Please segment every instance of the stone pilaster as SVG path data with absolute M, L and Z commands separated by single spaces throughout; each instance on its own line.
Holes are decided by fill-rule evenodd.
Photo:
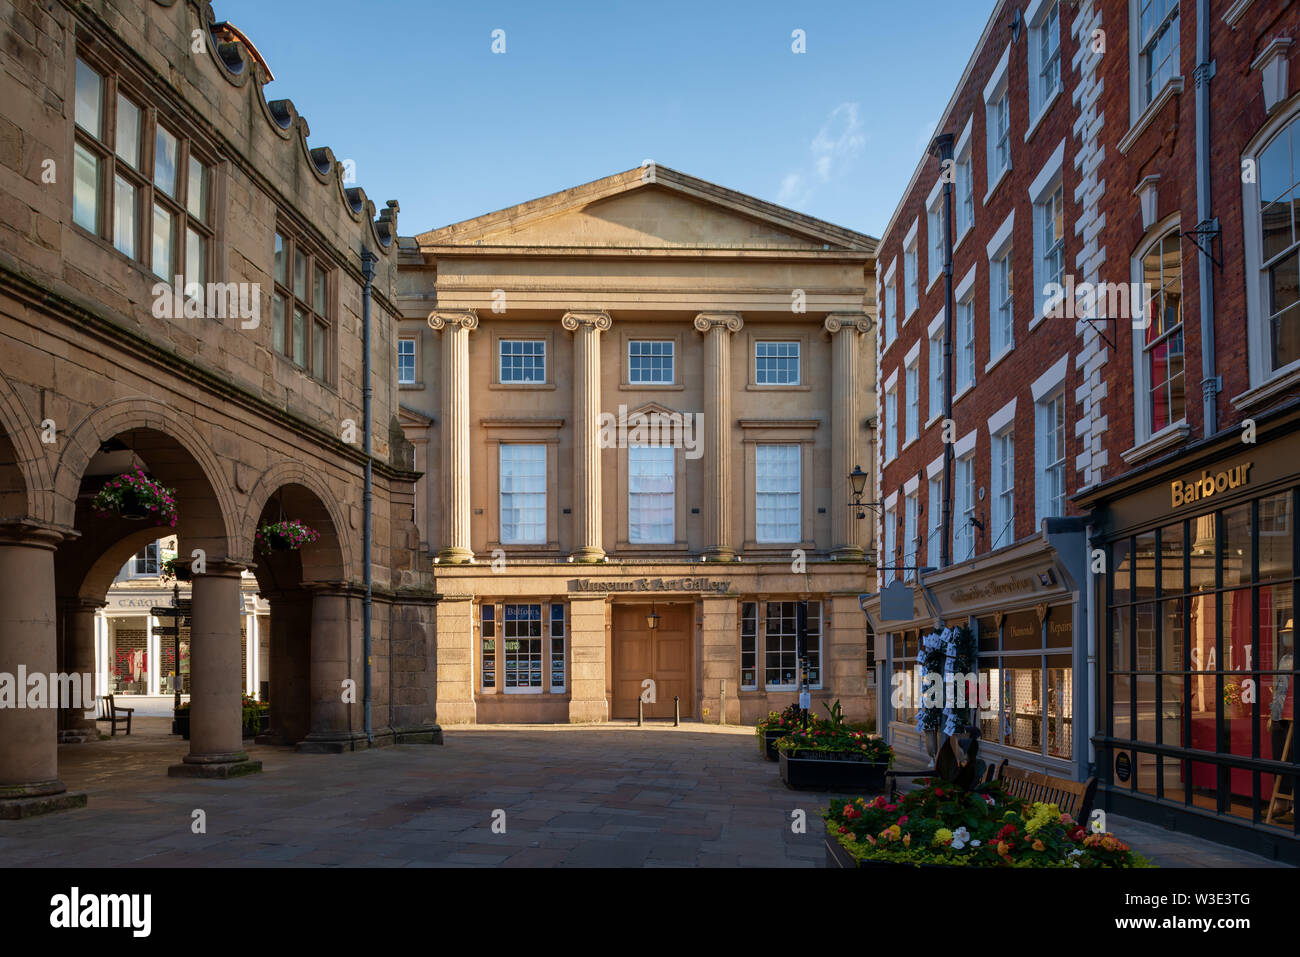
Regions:
M 474 697 L 474 661 L 477 650 L 474 642 L 473 615 L 475 606 L 470 595 L 447 595 L 436 604 L 436 658 L 435 663 L 436 685 L 435 720 L 440 726 L 476 723 L 476 707 Z
M 705 357 L 704 361 L 705 463 L 705 523 L 706 544 L 702 556 L 705 560 L 732 561 L 736 556 L 733 540 L 731 445 L 731 336 L 743 327 L 743 319 L 738 313 L 701 313 L 694 320 L 694 327 L 704 335 Z
M 260 761 L 250 760 L 242 747 L 242 718 L 241 625 L 242 613 L 241 574 L 245 566 L 232 562 L 208 560 L 205 574 L 196 574 L 192 581 L 190 751 L 181 764 L 168 767 L 169 776 L 228 777 L 259 772 L 262 766 Z
M 857 722 L 876 717 L 876 688 L 868 683 L 871 676 L 867 668 L 866 624 L 856 594 L 830 596 L 826 599 L 823 609 L 823 661 L 824 683 L 841 703 L 846 720 Z
M 740 701 L 738 695 L 740 683 L 739 654 L 737 636 L 739 632 L 738 604 L 735 598 L 705 598 L 701 599 L 700 608 L 703 625 L 701 631 L 701 652 L 702 682 L 701 716 L 706 723 L 737 724 L 741 722 Z
M 364 726 L 364 676 L 361 643 L 361 621 L 353 627 L 352 616 L 354 601 L 345 585 L 307 585 L 311 592 L 310 732 L 297 746 L 298 751 L 306 753 L 338 753 L 367 747 Z M 350 688 L 351 692 L 345 700 L 344 688 Z
M 861 421 L 859 365 L 860 337 L 871 330 L 871 322 L 865 315 L 855 313 L 833 314 L 825 318 L 824 327 L 832 338 L 831 480 L 832 516 L 832 558 L 861 561 L 865 554 L 860 540 L 859 525 L 854 510 L 847 507 L 853 496 L 849 475 L 855 466 L 859 466 Z
M 59 667 L 60 671 L 78 677 L 78 688 L 84 688 L 79 676 L 91 675 L 89 698 L 81 701 L 79 707 L 60 708 L 59 727 L 59 743 L 82 743 L 96 737 L 96 724 L 93 718 L 86 718 L 87 711 L 93 711 L 96 707 L 95 670 L 95 623 L 97 610 L 105 606 L 106 602 L 77 598 L 58 602 L 63 658 Z
M 574 562 L 590 563 L 604 560 L 605 554 L 602 545 L 602 477 L 599 421 L 601 398 L 600 334 L 612 327 L 611 317 L 605 312 L 586 313 L 568 312 L 561 318 L 562 327 L 574 334 L 574 368 L 573 399 L 574 437 L 574 524 L 576 547 L 572 555 Z
M 434 312 L 427 317 L 430 327 L 442 333 L 442 419 L 440 425 L 442 433 L 443 473 L 446 532 L 446 543 L 439 554 L 439 563 L 462 564 L 472 561 L 473 555 L 470 543 L 470 494 L 469 333 L 478 327 L 478 315 L 472 310 L 455 312 Z
M 309 665 L 311 658 L 311 594 L 304 590 L 296 589 L 262 596 L 270 603 L 270 713 L 267 743 L 286 745 L 298 744 L 310 733 L 311 693 Z
M 57 632 L 54 565 L 54 552 L 63 537 L 58 531 L 25 525 L 0 526 L 0 672 L 14 676 L 14 694 L 24 696 L 24 705 L 31 703 L 26 682 L 17 682 L 19 673 L 51 675 L 57 671 Z M 56 701 L 47 699 L 44 706 L 18 708 L 15 701 L 0 709 L 0 819 L 13 819 L 86 805 L 85 793 L 70 793 L 58 776 L 57 734 L 59 714 Z
M 604 598 L 575 598 L 570 600 L 570 692 L 569 719 L 571 723 L 605 722 L 609 719 L 608 702 L 606 695 L 606 624 L 608 607 Z

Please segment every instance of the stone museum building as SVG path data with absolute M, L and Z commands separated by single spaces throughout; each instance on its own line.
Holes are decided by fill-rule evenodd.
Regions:
M 852 473 L 873 474 L 875 239 L 651 164 L 400 241 L 397 357 L 401 426 L 415 450 L 420 548 L 435 564 L 438 722 L 588 722 L 644 716 L 747 724 L 796 698 L 796 608 L 807 600 L 812 707 L 839 699 L 847 716 L 862 720 L 875 709 L 871 650 L 857 595 L 874 587 L 866 509 L 853 507 Z
M 308 125 L 288 99 L 266 98 L 272 74 L 252 44 L 202 1 L 94 0 L 9 4 L 0 74 L 0 163 L 4 168 L 0 245 L 0 673 L 94 672 L 96 619 L 123 564 L 159 538 L 173 533 L 193 575 L 190 620 L 191 736 L 188 756 L 170 772 L 226 776 L 259 769 L 242 748 L 240 691 L 247 687 L 245 571 L 268 607 L 271 740 L 327 752 L 434 736 L 432 583 L 417 562 L 411 454 L 397 421 L 396 202 L 379 211 L 344 175 L 328 147 L 308 147 Z M 85 803 L 59 780 L 57 740 L 94 725 L 84 711 L 0 707 L 0 817 Z M 121 476 L 138 476 L 172 491 L 177 524 L 161 527 L 140 507 L 91 508 L 98 493 Z M 306 524 L 317 537 L 300 548 L 265 551 L 256 545 L 260 528 L 285 520 Z M 155 677 L 137 667 L 132 686 L 153 689 Z

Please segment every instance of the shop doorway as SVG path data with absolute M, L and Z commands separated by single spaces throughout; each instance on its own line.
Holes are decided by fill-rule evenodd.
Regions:
M 659 616 L 659 625 L 652 630 L 646 621 L 651 605 L 615 606 L 613 610 L 613 718 L 637 718 L 639 699 L 642 695 L 646 679 L 653 680 L 654 700 L 644 703 L 644 716 L 648 718 L 672 718 L 674 714 L 674 695 L 679 697 L 681 718 L 693 718 L 695 701 L 693 675 L 693 604 L 655 604 L 654 609 Z

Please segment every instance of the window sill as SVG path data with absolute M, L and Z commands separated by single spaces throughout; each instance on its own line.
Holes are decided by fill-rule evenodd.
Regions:
M 746 391 L 810 391 L 812 386 L 796 384 L 791 385 L 759 384 L 751 382 L 746 385 Z
M 1050 111 L 1054 103 L 1060 96 L 1062 92 L 1062 84 L 1058 82 L 1058 86 L 1052 94 L 1040 108 L 1037 114 L 1030 123 L 1023 140 L 1027 143 L 1033 135 Z
M 1230 399 L 1231 404 L 1236 408 L 1241 409 L 1248 408 L 1272 398 L 1279 393 L 1290 389 L 1300 383 L 1300 365 L 1296 365 L 1290 369 L 1277 374 L 1260 385 L 1254 387 Z
M 664 383 L 630 383 L 625 381 L 620 383 L 619 391 L 683 391 L 685 388 L 684 384 Z
M 900 449 L 900 454 L 905 452 L 918 441 L 919 436 L 914 435 L 906 439 Z
M 960 389 L 954 394 L 953 399 L 954 404 L 973 390 L 975 386 L 975 382 L 971 382 Z
M 939 271 L 933 275 L 929 277 L 925 292 L 928 296 L 934 288 L 936 283 L 943 275 L 942 266 Z
M 909 321 L 919 313 L 919 303 L 913 305 L 910 311 L 904 316 L 900 325 L 900 328 L 905 326 Z
M 1178 75 L 1171 78 L 1153 100 L 1140 114 L 1129 130 L 1119 141 L 1118 148 L 1121 154 L 1127 154 L 1163 107 L 1176 95 L 1183 91 L 1184 83 L 1182 76 Z
M 552 391 L 556 389 L 555 383 L 508 383 L 492 382 L 487 385 L 490 390 L 523 391 Z
M 987 206 L 990 199 L 998 189 L 1002 182 L 1007 179 L 1012 168 L 1008 164 L 998 175 L 991 184 L 981 204 Z
M 964 239 L 973 232 L 973 223 L 969 225 L 955 238 L 953 248 L 953 258 L 955 264 L 956 254 Z M 954 264 L 954 274 L 956 271 Z
M 624 541 L 618 541 L 615 547 L 615 555 L 620 558 L 626 555 L 641 557 L 652 557 L 657 554 L 668 553 L 685 553 L 689 551 L 689 543 L 681 542 L 650 544 L 639 543 L 635 544 Z
M 399 383 L 398 387 L 400 391 L 417 391 L 424 390 L 426 386 L 422 381 L 417 383 Z
M 1191 429 L 1185 420 L 1163 428 L 1145 441 L 1127 450 L 1120 453 L 1120 457 L 1126 464 L 1130 464 L 1181 443 L 1187 438 Z
M 997 355 L 992 358 L 985 368 L 985 373 L 988 373 L 1014 351 L 1015 345 L 1013 340 Z
M 1044 306 L 1037 308 L 1032 316 L 1028 325 L 1028 331 L 1032 331 L 1044 322 L 1049 317 L 1044 304 Z
M 929 430 L 936 422 L 940 421 L 943 416 L 942 410 L 939 410 L 931 415 L 931 416 L 925 423 L 922 431 L 924 432 Z

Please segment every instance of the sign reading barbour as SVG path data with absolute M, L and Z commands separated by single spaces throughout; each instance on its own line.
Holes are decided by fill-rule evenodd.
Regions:
M 573 579 L 568 582 L 569 591 L 578 592 L 611 592 L 618 591 L 635 592 L 658 591 L 689 592 L 711 592 L 724 593 L 730 590 L 730 583 L 726 581 L 716 581 L 701 577 L 685 577 L 683 578 L 646 578 L 606 581 L 594 581 L 590 579 Z
M 1200 478 L 1187 481 L 1175 480 L 1171 482 L 1171 493 L 1172 507 L 1177 508 L 1249 483 L 1249 472 L 1253 465 L 1252 461 L 1212 474 L 1207 470 L 1203 470 Z

